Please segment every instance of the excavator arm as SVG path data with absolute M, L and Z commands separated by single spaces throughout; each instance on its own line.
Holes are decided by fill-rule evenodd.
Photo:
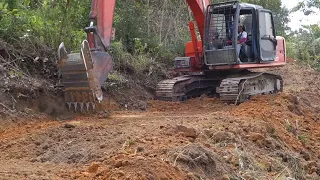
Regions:
M 58 51 L 58 65 L 62 78 L 62 84 L 64 88 L 65 99 L 66 103 L 70 109 L 74 109 L 74 111 L 88 111 L 95 110 L 96 103 L 102 102 L 103 96 L 101 87 L 104 83 L 109 73 L 112 69 L 113 62 L 111 56 L 108 52 L 113 34 L 113 28 L 112 28 L 114 12 L 116 0 L 91 0 L 90 26 L 84 29 L 87 34 L 87 39 L 82 42 L 80 53 L 72 53 L 68 54 L 63 42 L 60 45 Z M 204 30 L 205 12 L 206 8 L 209 4 L 209 0 L 186 0 L 194 16 L 202 41 L 204 34 Z M 195 43 L 195 47 L 199 45 L 194 30 L 192 30 L 192 42 Z M 201 53 L 198 50 L 194 52 Z
M 198 26 L 198 28 L 201 38 L 202 42 L 204 39 L 205 17 L 205 13 L 206 9 L 209 4 L 209 0 L 186 0 L 194 16 L 194 18 Z
M 90 28 L 85 28 L 89 30 L 97 21 L 97 29 L 100 34 L 98 35 L 100 35 L 99 39 L 101 40 L 101 44 L 105 50 L 108 50 L 110 46 L 111 41 L 113 34 L 113 28 L 112 28 L 114 13 L 115 5 L 116 1 L 114 0 L 92 0 L 91 6 L 90 19 Z M 97 48 L 94 43 L 94 39 L 90 39 L 90 34 L 87 35 L 89 35 L 88 40 L 89 38 L 90 47 L 93 48 Z

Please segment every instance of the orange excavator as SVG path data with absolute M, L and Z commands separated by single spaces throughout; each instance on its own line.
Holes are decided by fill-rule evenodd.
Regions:
M 197 34 L 194 22 L 188 23 L 192 41 L 186 43 L 186 57 L 176 57 L 174 61 L 175 71 L 180 72 L 185 75 L 159 82 L 156 89 L 156 99 L 172 101 L 183 100 L 205 94 L 219 97 L 224 102 L 237 104 L 248 100 L 251 96 L 261 94 L 273 94 L 283 90 L 283 81 L 280 75 L 251 71 L 248 69 L 280 67 L 286 65 L 286 50 L 285 39 L 276 35 L 272 12 L 260 6 L 234 1 L 210 4 L 208 0 L 186 0 L 193 14 L 198 30 Z M 59 48 L 58 53 L 59 57 L 58 66 L 62 75 L 62 82 L 65 93 L 65 100 L 69 108 L 81 111 L 95 109 L 96 103 L 102 102 L 103 96 L 101 86 L 106 81 L 108 74 L 112 69 L 112 58 L 108 52 L 114 32 L 112 27 L 115 4 L 115 0 L 92 0 L 92 6 L 90 14 L 90 26 L 84 29 L 87 33 L 87 39 L 83 41 L 80 53 L 68 54 L 62 42 Z M 244 42 L 242 38 L 244 33 L 245 35 Z

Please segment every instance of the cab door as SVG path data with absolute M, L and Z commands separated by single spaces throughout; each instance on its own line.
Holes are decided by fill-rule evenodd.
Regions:
M 259 21 L 258 22 L 259 28 L 258 37 L 259 43 L 258 43 L 260 47 L 258 47 L 258 48 L 260 52 L 260 59 L 262 62 L 269 61 L 274 61 L 276 58 L 276 51 L 277 43 L 274 25 L 273 16 L 271 10 L 261 9 L 259 10 L 258 11 L 258 17 Z

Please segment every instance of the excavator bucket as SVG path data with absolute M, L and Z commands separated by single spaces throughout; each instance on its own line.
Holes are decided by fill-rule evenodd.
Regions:
M 97 102 L 101 102 L 103 98 L 103 94 L 101 88 L 107 77 L 109 72 L 112 70 L 112 58 L 107 52 L 97 51 L 91 51 L 87 40 L 84 40 L 82 44 L 80 53 L 74 53 L 68 54 L 63 43 L 60 44 L 58 51 L 58 67 L 62 76 L 62 84 L 64 87 L 64 94 L 66 103 L 69 109 L 73 109 L 75 111 L 87 112 L 95 110 Z

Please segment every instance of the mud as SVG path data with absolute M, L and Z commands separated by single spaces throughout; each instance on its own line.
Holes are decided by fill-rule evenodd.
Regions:
M 54 118 L 43 113 L 38 113 L 38 108 L 31 108 L 24 112 L 31 115 L 24 117 L 19 115 L 5 118 L 0 125 L 0 163 L 5 165 L 0 166 L 0 179 L 242 179 L 320 179 L 320 169 L 320 105 L 318 84 L 314 81 L 320 77 L 320 73 L 292 64 L 272 71 L 283 76 L 286 84 L 285 92 L 277 95 L 258 96 L 238 106 L 224 104 L 217 99 L 203 97 L 182 102 L 147 101 L 145 110 L 133 111 L 118 104 L 116 99 L 107 98 L 100 107 L 104 111 L 94 114 L 86 115 L 74 114 L 70 120 Z M 132 99 L 133 104 L 138 102 Z

